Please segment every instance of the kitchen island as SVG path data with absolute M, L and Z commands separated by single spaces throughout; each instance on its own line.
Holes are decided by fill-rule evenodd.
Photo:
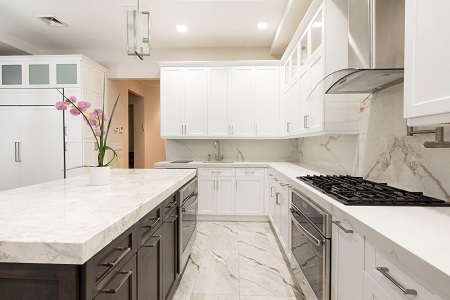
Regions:
M 94 296 L 89 282 L 83 282 L 90 277 L 97 283 L 102 280 L 110 279 L 108 268 L 122 267 L 119 261 L 123 259 L 123 265 L 138 247 L 138 241 L 145 240 L 134 227 L 158 208 L 158 221 L 171 217 L 177 213 L 175 192 L 196 175 L 196 170 L 125 170 L 113 169 L 111 173 L 111 184 L 106 186 L 89 186 L 89 176 L 85 175 L 2 192 L 0 194 L 0 287 L 0 291 L 5 288 L 12 293 L 6 295 L 6 299 L 22 299 L 12 291 L 32 286 L 29 291 L 51 290 L 50 286 L 56 284 L 56 294 L 50 293 L 48 297 L 42 295 L 30 295 L 29 299 L 88 299 Z M 98 260 L 108 260 L 99 264 L 106 268 L 101 276 L 91 272 L 85 267 L 100 253 L 109 247 L 110 251 Z M 35 278 L 34 271 L 45 277 L 31 285 L 31 278 Z M 172 209 L 166 213 L 162 205 L 168 201 Z M 27 283 L 18 279 L 19 274 L 27 278 L 27 273 L 29 278 Z M 66 294 L 61 294 L 61 290 L 66 290 Z M 44 282 L 41 287 L 35 287 Z

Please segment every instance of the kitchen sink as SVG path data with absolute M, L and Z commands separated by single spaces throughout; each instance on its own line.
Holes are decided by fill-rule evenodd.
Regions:
M 234 163 L 231 161 L 205 161 L 202 163 Z

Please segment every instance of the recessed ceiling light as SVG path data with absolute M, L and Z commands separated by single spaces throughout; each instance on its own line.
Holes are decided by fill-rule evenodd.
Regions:
M 179 25 L 176 27 L 178 32 L 187 32 L 187 27 L 184 25 Z
M 262 23 L 258 23 L 258 29 L 263 30 L 268 28 L 268 23 L 264 22 L 260 22 Z

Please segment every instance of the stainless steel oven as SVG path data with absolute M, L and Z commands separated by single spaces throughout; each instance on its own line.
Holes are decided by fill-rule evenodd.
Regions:
M 291 267 L 299 286 L 305 295 L 306 299 L 330 300 L 331 238 L 331 215 L 321 208 L 310 199 L 297 190 L 292 189 L 291 217 Z
M 179 191 L 179 195 L 181 203 L 180 206 L 180 215 L 181 219 L 180 226 L 180 257 L 181 255 L 180 264 L 180 275 L 184 270 L 185 266 L 191 254 L 193 245 L 195 241 L 197 232 L 196 229 L 197 223 L 198 197 L 197 178 L 194 178 L 181 189 Z

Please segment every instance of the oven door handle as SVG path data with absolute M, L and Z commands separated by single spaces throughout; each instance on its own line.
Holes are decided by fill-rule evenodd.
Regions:
M 317 246 L 319 246 L 323 245 L 325 240 L 320 240 L 318 239 L 306 230 L 295 218 L 291 213 L 291 219 L 298 229 L 302 231 L 309 240 Z
M 187 209 L 196 203 L 197 203 L 198 199 L 197 200 L 198 196 L 198 192 L 194 191 L 196 192 L 193 193 L 184 200 L 182 205 L 181 206 L 181 210 L 182 212 L 186 212 L 186 208 Z M 189 200 L 194 197 L 196 197 L 197 198 L 193 201 L 187 206 L 186 207 L 184 206 L 187 202 Z

